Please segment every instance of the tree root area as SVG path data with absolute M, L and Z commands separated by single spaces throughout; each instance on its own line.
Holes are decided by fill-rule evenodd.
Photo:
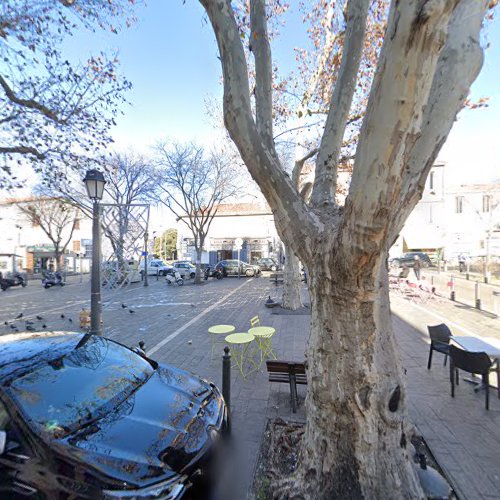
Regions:
M 297 468 L 300 447 L 306 424 L 297 422 L 288 422 L 280 418 L 268 421 L 262 441 L 251 491 L 248 498 L 256 500 L 297 499 L 303 498 L 294 485 L 294 474 Z M 444 475 L 422 436 L 413 435 L 409 441 L 414 448 L 414 460 L 417 465 L 425 460 L 426 465 L 434 468 L 442 475 Z M 457 499 L 456 493 L 452 489 L 449 499 Z
M 250 497 L 256 500 L 265 500 L 277 498 L 290 498 L 286 493 L 292 485 L 292 478 L 298 463 L 298 455 L 305 427 L 304 423 L 290 422 L 278 418 L 273 420 L 269 420 L 263 437 Z

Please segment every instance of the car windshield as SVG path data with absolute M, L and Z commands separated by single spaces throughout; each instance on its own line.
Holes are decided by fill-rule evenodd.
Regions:
M 14 380 L 10 385 L 10 392 L 22 411 L 37 428 L 56 437 L 62 437 L 82 427 L 87 423 L 103 416 L 126 399 L 152 375 L 154 369 L 145 359 L 125 347 L 103 338 L 93 335 L 87 337 L 74 349 L 60 357 L 33 363 L 33 370 Z

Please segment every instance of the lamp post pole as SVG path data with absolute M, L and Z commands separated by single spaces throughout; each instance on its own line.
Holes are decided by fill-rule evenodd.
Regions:
M 148 233 L 146 230 L 144 238 L 144 260 L 145 258 L 144 267 L 144 284 L 143 282 L 144 287 L 145 287 L 149 286 L 148 279 Z
M 100 275 L 101 253 L 100 207 L 99 202 L 102 199 L 106 182 L 102 173 L 98 170 L 92 169 L 87 172 L 84 181 L 87 191 L 88 196 L 93 201 L 92 219 L 93 223 L 92 230 L 92 258 L 91 281 L 91 318 L 90 333 L 96 335 L 102 335 L 101 318 L 101 284 Z
M 96 198 L 93 203 L 92 255 L 91 295 L 91 323 L 90 334 L 102 335 L 101 326 L 101 293 L 100 272 L 101 250 L 100 212 L 99 202 Z

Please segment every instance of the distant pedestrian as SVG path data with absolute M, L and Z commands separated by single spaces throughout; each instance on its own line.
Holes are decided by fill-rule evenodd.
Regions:
M 413 267 L 414 271 L 417 281 L 420 281 L 421 262 L 418 255 L 415 255 L 414 259 L 414 263 Z
M 460 254 L 458 257 L 459 267 L 459 272 L 464 272 L 466 267 L 466 257 L 464 254 Z

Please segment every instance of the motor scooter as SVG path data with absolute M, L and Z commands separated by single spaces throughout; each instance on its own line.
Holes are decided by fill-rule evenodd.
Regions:
M 3 275 L 0 271 L 0 288 L 4 291 L 13 286 L 22 286 L 23 288 L 27 286 L 27 281 L 19 272 L 15 272 L 11 277 L 3 277 Z
M 221 272 L 215 268 L 213 269 L 209 267 L 208 266 L 205 270 L 204 277 L 205 280 L 209 280 L 207 279 L 211 276 L 219 280 L 223 278 L 223 276 L 222 272 Z
M 171 271 L 167 271 L 166 278 L 167 284 L 169 285 L 175 283 L 177 283 L 178 286 L 182 286 L 184 283 L 184 281 L 181 276 L 179 272 L 177 271 L 169 270 Z
M 64 286 L 65 284 L 63 280 L 62 274 L 58 271 L 55 272 L 49 271 L 47 272 L 46 272 L 42 280 L 42 285 L 47 289 L 53 286 Z

